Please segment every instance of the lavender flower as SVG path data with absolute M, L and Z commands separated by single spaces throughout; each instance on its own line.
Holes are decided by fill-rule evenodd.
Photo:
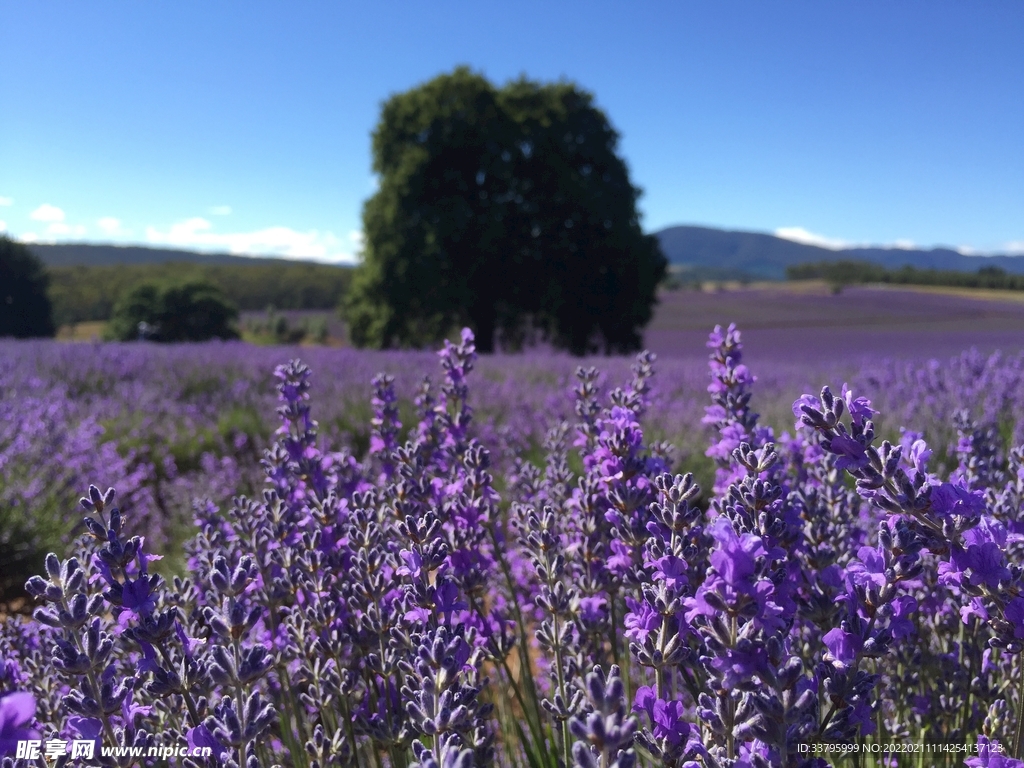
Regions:
M 579 768 L 632 768 L 636 761 L 635 750 L 631 747 L 636 727 L 636 719 L 627 714 L 624 689 L 619 668 L 613 664 L 607 674 L 598 666 L 585 676 L 584 688 L 589 704 L 589 713 L 574 717 L 569 724 L 569 730 L 578 739 L 572 746 L 573 764 Z
M 707 347 L 713 350 L 710 359 L 712 382 L 706 390 L 712 395 L 712 405 L 706 408 L 703 423 L 713 424 L 719 433 L 719 439 L 707 451 L 706 455 L 715 459 L 719 467 L 716 475 L 715 492 L 720 493 L 727 487 L 734 477 L 730 464 L 733 452 L 744 442 L 754 444 L 758 415 L 748 407 L 752 396 L 749 390 L 755 379 L 747 367 L 740 362 L 742 357 L 742 345 L 739 332 L 733 323 L 726 330 L 717 325 L 707 341 Z
M 30 727 L 34 719 L 36 707 L 35 697 L 29 692 L 13 692 L 0 695 L 0 756 L 11 755 L 16 752 L 17 742 L 21 740 L 36 739 L 40 738 L 38 731 Z

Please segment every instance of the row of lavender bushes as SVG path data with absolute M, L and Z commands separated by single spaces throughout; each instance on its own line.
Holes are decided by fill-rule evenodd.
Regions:
M 158 549 L 179 552 L 183 540 L 191 536 L 191 499 L 199 495 L 226 506 L 236 492 L 258 496 L 264 478 L 258 462 L 276 430 L 274 368 L 295 354 L 295 350 L 257 348 L 239 343 L 211 343 L 203 345 L 81 344 L 0 341 L 0 546 L 4 546 L 8 568 L 0 569 L 0 606 L 22 594 L 24 581 L 35 572 L 44 555 L 68 537 L 74 517 L 67 514 L 67 501 L 90 483 L 118 485 L 120 506 Z M 474 435 L 494 450 L 500 487 L 516 454 L 542 461 L 545 426 L 572 417 L 574 361 L 564 356 L 535 354 L 482 359 L 474 387 Z M 386 353 L 306 349 L 301 353 L 319 374 L 315 400 L 322 442 L 364 459 L 369 448 L 372 414 L 368 395 L 371 378 L 380 371 L 393 374 L 403 426 L 399 438 L 404 443 L 416 421 L 414 399 L 423 379 L 436 370 L 436 356 L 430 353 Z M 652 413 L 657 415 L 658 438 L 671 440 L 679 450 L 678 458 L 702 476 L 709 476 L 713 466 L 703 455 L 702 436 L 688 428 L 699 417 L 706 394 L 706 365 L 697 360 L 663 363 L 665 374 L 650 394 Z M 780 392 L 792 387 L 789 369 L 767 375 L 768 399 L 781 402 Z M 628 375 L 629 361 L 614 358 L 602 364 L 612 381 Z M 166 561 L 157 565 L 167 574 L 174 570 Z
M 122 515 L 112 493 L 89 489 L 84 536 L 69 560 L 51 554 L 27 589 L 42 604 L 31 623 L 9 618 L 1 639 L 0 751 L 28 732 L 139 746 L 172 737 L 214 749 L 213 765 L 532 766 L 826 765 L 817 744 L 966 744 L 982 750 L 968 765 L 1023 765 L 994 751 L 1020 752 L 1023 617 L 1019 540 L 1024 471 L 1016 439 L 1021 361 L 966 355 L 951 367 L 880 368 L 866 378 L 906 415 L 930 416 L 931 439 L 905 429 L 892 442 L 876 439 L 872 404 L 846 387 L 796 400 L 794 430 L 778 435 L 750 409 L 753 378 L 740 361 L 739 335 L 732 328 L 712 334 L 712 401 L 702 419 L 716 434 L 707 454 L 718 467 L 702 491 L 692 476 L 672 472 L 680 454 L 640 424 L 666 426 L 650 355 L 640 355 L 624 387 L 603 394 L 596 369 L 579 369 L 572 420 L 552 401 L 553 423 L 516 428 L 515 418 L 476 420 L 466 380 L 475 363 L 471 334 L 442 350 L 443 384 L 419 384 L 410 428 L 391 375 L 376 376 L 365 459 L 329 448 L 310 414 L 310 369 L 297 361 L 277 368 L 280 427 L 262 461 L 263 487 L 224 505 L 208 500 L 194 506 L 196 534 L 187 544 L 187 578 L 157 576 L 153 537 L 128 536 L 150 518 Z M 123 487 L 145 501 L 153 486 L 131 475 L 146 463 L 115 449 L 67 472 L 125 472 Z M 880 764 L 879 757 L 848 749 L 840 764 Z M 251 469 L 233 468 L 227 479 L 260 487 Z M 235 378 L 236 402 L 246 403 L 245 376 Z M 207 417 L 200 403 L 191 415 L 199 425 Z M 108 758 L 104 764 L 132 765 L 140 760 Z M 95 376 L 116 376 L 99 364 Z
M 48 551 L 65 549 L 77 518 L 67 513 L 67 501 L 90 483 L 119 486 L 119 505 L 155 547 L 172 555 L 155 566 L 166 575 L 182 570 L 181 543 L 191 536 L 191 498 L 207 497 L 224 507 L 236 493 L 259 496 L 264 476 L 258 462 L 275 432 L 273 367 L 289 358 L 289 350 L 256 348 L 238 343 L 196 345 L 84 344 L 0 341 L 0 540 L 6 568 L 0 569 L 0 609 L 24 595 L 23 585 Z M 956 429 L 952 414 L 967 406 L 978 423 L 995 426 L 1008 444 L 1024 443 L 1024 399 L 1019 398 L 1023 357 L 983 356 L 971 351 L 942 364 L 892 360 L 857 366 L 759 365 L 758 399 L 763 423 L 785 430 L 792 398 L 824 381 L 848 381 L 884 411 L 878 429 L 886 438 L 899 440 L 901 424 L 913 424 L 937 451 L 933 463 L 941 474 L 955 466 Z M 496 487 L 502 493 L 516 455 L 542 465 L 547 425 L 573 419 L 574 361 L 563 356 L 535 354 L 480 359 L 474 384 L 474 436 L 491 449 Z M 429 353 L 385 353 L 308 349 L 301 353 L 318 374 L 314 401 L 324 445 L 345 449 L 362 460 L 369 449 L 372 413 L 367 392 L 371 378 L 381 370 L 394 375 L 404 444 L 418 418 L 413 401 L 423 379 L 437 366 Z M 714 463 L 705 453 L 708 427 L 697 429 L 706 399 L 707 366 L 700 359 L 659 360 L 660 375 L 650 382 L 645 432 L 649 441 L 666 441 L 674 447 L 674 472 L 693 472 L 701 485 L 711 487 Z M 628 360 L 601 359 L 602 383 L 624 381 L 629 374 Z M 574 473 L 583 469 L 575 450 L 568 457 Z

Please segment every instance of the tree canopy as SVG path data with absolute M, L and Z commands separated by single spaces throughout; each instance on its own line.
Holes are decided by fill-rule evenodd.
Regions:
M 353 343 L 364 347 L 426 346 L 461 324 L 473 327 L 480 351 L 492 351 L 496 340 L 508 348 L 519 346 L 531 329 L 573 353 L 627 351 L 640 347 L 642 329 L 651 317 L 657 284 L 665 274 L 666 262 L 654 237 L 642 233 L 636 205 L 641 191 L 631 184 L 625 162 L 616 154 L 618 136 L 590 94 L 571 83 L 542 84 L 522 78 L 497 89 L 482 76 L 463 67 L 386 101 L 373 136 L 373 168 L 380 178 L 379 190 L 364 205 L 365 251 L 344 307 Z
M 168 342 L 205 341 L 213 338 L 236 339 L 238 334 L 231 324 L 238 316 L 238 310 L 227 301 L 217 286 L 201 281 L 191 281 L 183 283 L 145 283 L 137 286 L 119 299 L 108 327 L 108 335 L 114 339 L 124 341 L 140 339 Z
M 51 303 L 47 295 L 48 277 L 44 264 L 23 244 L 0 234 L 0 337 L 11 336 L 18 338 L 53 336 L 55 332 Z

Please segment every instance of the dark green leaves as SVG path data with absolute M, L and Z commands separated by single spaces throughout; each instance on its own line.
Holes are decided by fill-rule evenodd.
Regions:
M 55 332 L 50 301 L 47 295 L 48 277 L 42 262 L 31 253 L 28 247 L 5 236 L 0 236 L 0 337 L 11 336 L 18 338 L 53 336 Z
M 237 318 L 238 312 L 215 286 L 200 280 L 177 284 L 146 283 L 138 286 L 118 301 L 109 328 L 111 338 L 124 341 L 142 339 L 169 342 L 204 341 L 214 338 L 233 339 L 239 336 L 230 324 Z
M 654 239 L 641 233 L 636 205 L 640 192 L 630 184 L 627 168 L 616 152 L 618 136 L 589 94 L 570 83 L 540 84 L 524 78 L 497 89 L 481 76 L 463 67 L 386 101 L 373 137 L 374 169 L 381 176 L 379 190 L 364 206 L 365 255 L 345 307 L 354 344 L 381 348 L 430 345 L 463 324 L 475 329 L 479 351 L 492 351 L 496 341 L 506 348 L 519 348 L 534 332 L 573 353 L 638 349 L 666 263 Z

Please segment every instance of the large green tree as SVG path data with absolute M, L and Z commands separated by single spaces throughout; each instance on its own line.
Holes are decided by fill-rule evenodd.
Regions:
M 55 332 L 51 304 L 47 292 L 49 278 L 45 266 L 24 244 L 0 235 L 0 337 L 11 336 L 18 338 L 53 336 Z
M 593 350 L 626 351 L 639 348 L 643 326 L 650 320 L 657 284 L 665 274 L 666 262 L 654 238 L 642 233 L 636 206 L 640 191 L 629 182 L 628 170 L 616 151 L 618 136 L 589 94 L 570 83 L 541 84 L 522 78 L 499 89 L 464 67 L 386 101 L 373 136 L 373 167 L 380 179 L 379 191 L 364 205 L 365 250 L 345 306 L 354 343 L 381 348 L 430 344 L 457 325 L 468 324 L 475 330 L 479 350 L 492 351 L 496 339 L 515 347 L 532 328 L 559 346 L 580 354 Z

